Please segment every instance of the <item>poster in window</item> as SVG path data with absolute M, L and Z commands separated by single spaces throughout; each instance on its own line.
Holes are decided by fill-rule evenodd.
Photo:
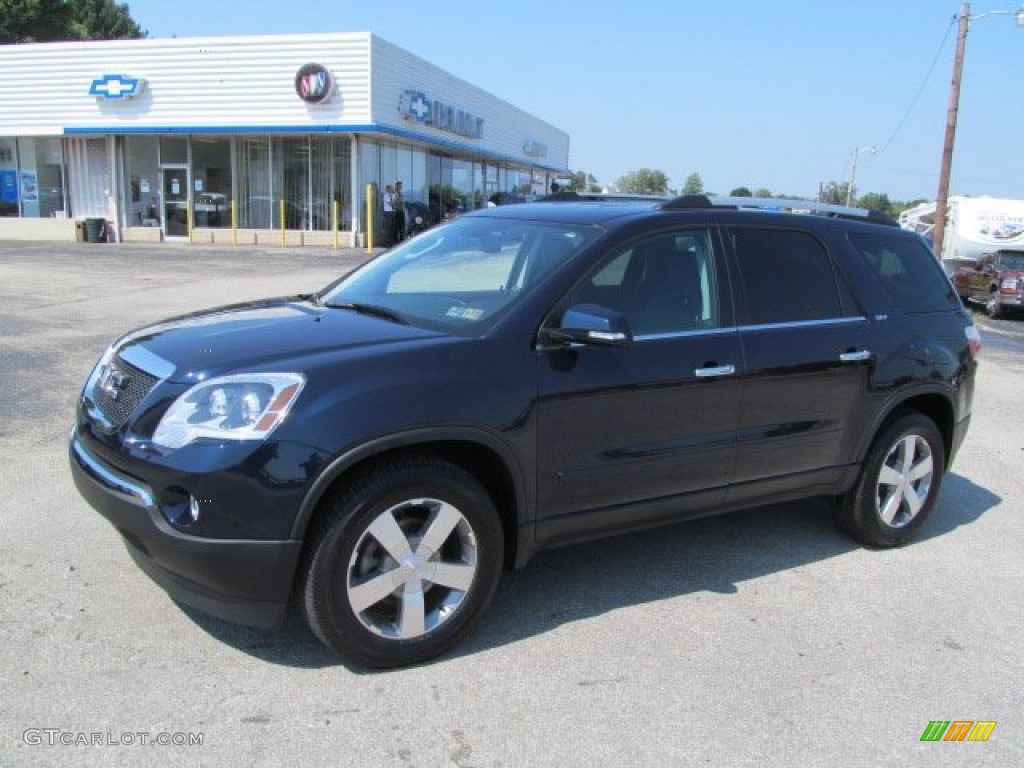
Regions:
M 17 172 L 12 170 L 0 170 L 0 202 L 16 203 L 18 199 Z
M 38 193 L 38 186 L 37 175 L 35 171 L 21 171 L 19 175 L 21 195 L 23 202 L 37 202 L 39 198 Z

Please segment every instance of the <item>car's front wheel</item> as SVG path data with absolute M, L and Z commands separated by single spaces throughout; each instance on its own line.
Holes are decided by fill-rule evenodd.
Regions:
M 503 529 L 490 495 L 469 473 L 447 462 L 426 458 L 387 465 L 367 475 L 329 500 L 325 516 L 310 537 L 302 593 L 308 624 L 319 639 L 342 657 L 361 666 L 383 668 L 417 663 L 444 653 L 465 636 L 492 598 L 500 576 L 503 553 Z
M 837 519 L 841 527 L 855 539 L 872 546 L 891 547 L 905 543 L 924 523 L 933 506 L 939 490 L 945 467 L 945 450 L 942 438 L 934 422 L 920 413 L 907 413 L 894 420 L 879 434 L 869 451 L 855 486 L 838 502 Z

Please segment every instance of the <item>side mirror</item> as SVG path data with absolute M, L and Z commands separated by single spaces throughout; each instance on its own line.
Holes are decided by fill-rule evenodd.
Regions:
M 572 307 L 565 312 L 559 326 L 547 330 L 548 337 L 557 342 L 609 346 L 632 346 L 633 337 L 627 318 L 620 312 L 596 304 L 580 304 Z

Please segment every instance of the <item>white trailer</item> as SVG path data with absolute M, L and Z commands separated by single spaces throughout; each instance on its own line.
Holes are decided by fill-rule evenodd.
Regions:
M 948 199 L 946 227 L 944 235 L 943 254 L 938 254 L 946 270 L 950 273 L 958 267 L 974 264 L 983 254 L 1006 248 L 1024 249 L 1024 200 L 984 197 L 953 196 Z M 903 228 L 918 232 L 930 240 L 935 222 L 935 203 L 924 203 L 901 213 L 898 221 Z

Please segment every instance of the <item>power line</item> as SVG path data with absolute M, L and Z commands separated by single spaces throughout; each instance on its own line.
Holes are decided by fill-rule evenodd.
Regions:
M 892 133 L 877 152 L 879 155 L 885 152 L 902 129 L 920 98 L 927 84 L 931 77 L 948 40 L 949 40 L 952 29 L 959 19 L 958 15 L 954 15 L 951 19 L 949 25 L 924 78 L 905 113 Z

